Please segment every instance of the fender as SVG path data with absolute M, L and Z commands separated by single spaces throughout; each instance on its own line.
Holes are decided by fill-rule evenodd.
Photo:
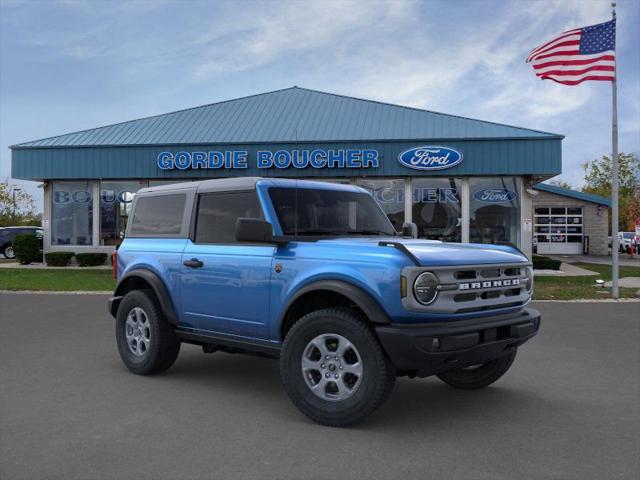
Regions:
M 278 324 L 281 329 L 282 323 L 287 313 L 295 301 L 303 295 L 310 292 L 320 290 L 328 290 L 345 296 L 351 300 L 355 305 L 359 307 L 372 323 L 383 324 L 390 323 L 390 319 L 384 310 L 380 305 L 371 295 L 360 288 L 347 282 L 339 280 L 319 280 L 308 285 L 298 290 L 295 294 L 287 303 L 280 316 Z
M 178 320 L 169 293 L 165 285 L 158 275 L 146 269 L 134 269 L 125 274 L 118 283 L 114 295 L 109 302 L 109 310 L 112 316 L 116 316 L 118 307 L 123 295 L 123 287 L 127 280 L 133 278 L 138 278 L 147 282 L 153 290 L 163 313 L 169 323 L 173 325 L 178 325 Z

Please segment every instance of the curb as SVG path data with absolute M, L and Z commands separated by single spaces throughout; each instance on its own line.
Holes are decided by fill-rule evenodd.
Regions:
M 532 303 L 640 303 L 640 298 L 628 298 L 612 299 L 584 299 L 562 300 L 533 300 Z
M 112 295 L 114 291 L 49 291 L 27 290 L 0 290 L 0 294 L 27 294 L 34 295 L 32 294 L 55 295 Z

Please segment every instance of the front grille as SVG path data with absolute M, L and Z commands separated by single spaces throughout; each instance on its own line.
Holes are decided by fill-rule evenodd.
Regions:
M 525 269 L 519 266 L 499 266 L 493 265 L 489 267 L 480 267 L 472 269 L 465 268 L 451 272 L 451 276 L 457 286 L 454 291 L 465 293 L 457 293 L 453 298 L 455 303 L 475 304 L 456 309 L 456 313 L 462 313 L 472 311 L 482 311 L 520 305 L 526 301 L 514 302 L 515 298 L 522 295 L 527 297 Z M 439 278 L 442 283 L 447 283 L 447 271 L 442 271 Z
M 418 275 L 425 271 L 431 271 L 438 277 L 440 284 L 438 294 L 435 301 L 427 307 L 421 305 L 411 296 L 406 297 L 403 302 L 410 310 L 452 314 L 459 313 L 480 312 L 527 305 L 530 300 L 531 294 L 528 290 L 528 280 L 527 275 L 530 265 L 520 264 L 494 264 L 492 265 L 469 265 L 454 267 L 407 267 L 403 272 L 409 282 L 414 282 Z

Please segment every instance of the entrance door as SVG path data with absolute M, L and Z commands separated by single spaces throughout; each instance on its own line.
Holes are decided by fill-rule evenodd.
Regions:
M 238 243 L 235 239 L 235 224 L 238 217 L 258 218 L 262 215 L 256 191 L 201 194 L 198 199 L 194 241 L 189 240 L 183 253 L 182 280 L 182 318 L 186 327 L 224 334 L 262 339 L 268 339 L 267 322 L 269 299 L 271 268 L 274 250 L 274 246 Z
M 581 254 L 583 251 L 583 212 L 582 207 L 535 207 L 535 233 L 538 246 L 538 253 L 543 254 Z

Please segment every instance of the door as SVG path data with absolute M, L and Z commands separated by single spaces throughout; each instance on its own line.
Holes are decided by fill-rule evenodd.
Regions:
M 583 212 L 582 207 L 535 207 L 535 233 L 538 244 L 538 254 L 582 254 L 583 250 Z
M 261 218 L 261 208 L 255 191 L 202 194 L 198 196 L 195 232 L 187 243 L 182 258 L 181 293 L 182 317 L 184 326 L 199 330 L 252 338 L 268 339 L 268 320 L 270 284 L 274 247 L 269 245 L 240 243 L 235 240 L 235 224 L 238 217 Z

